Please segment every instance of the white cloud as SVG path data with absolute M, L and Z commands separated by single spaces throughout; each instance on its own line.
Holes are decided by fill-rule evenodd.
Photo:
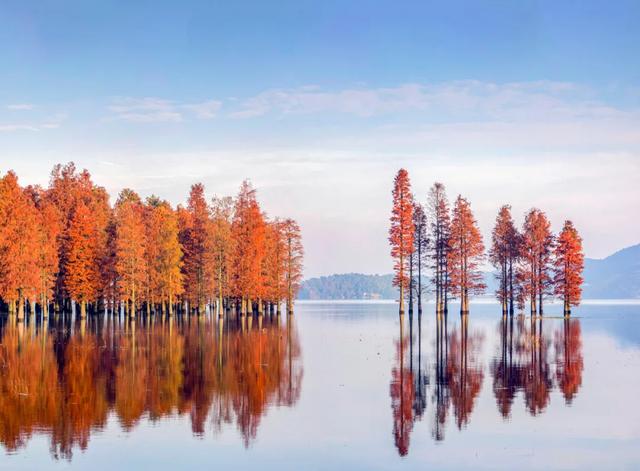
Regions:
M 31 110 L 35 108 L 35 105 L 26 103 L 20 103 L 16 104 L 11 104 L 7 105 L 7 109 L 17 111 L 26 111 Z
M 195 103 L 182 105 L 183 109 L 193 112 L 198 118 L 203 119 L 209 119 L 214 118 L 222 106 L 222 102 L 217 100 L 210 100 L 199 103 Z
M 187 113 L 191 114 L 200 119 L 210 119 L 215 117 L 223 102 L 216 100 L 210 100 L 194 103 L 180 103 L 170 100 L 151 97 L 140 98 L 126 97 L 122 97 L 115 100 L 112 104 L 108 106 L 108 110 L 114 115 L 115 119 L 132 122 L 142 123 L 163 122 L 182 122 L 185 118 Z
M 182 121 L 182 114 L 176 110 L 175 106 L 172 101 L 156 98 L 128 98 L 118 98 L 114 103 L 107 108 L 114 114 L 116 119 L 133 122 L 147 123 L 152 122 L 178 122 Z
M 38 126 L 26 124 L 0 124 L 0 132 L 4 132 L 27 131 L 37 131 L 41 128 Z
M 470 80 L 428 84 L 407 83 L 394 87 L 372 88 L 354 88 L 332 91 L 310 86 L 288 89 L 271 89 L 240 101 L 239 108 L 231 112 L 230 116 L 236 118 L 249 118 L 273 113 L 282 115 L 324 113 L 337 113 L 368 117 L 377 115 L 418 112 L 423 119 L 439 121 L 474 121 L 482 119 L 499 120 L 520 120 L 538 118 L 554 120 L 579 117 L 583 119 L 591 117 L 608 118 L 620 116 L 621 111 L 592 100 L 588 89 L 571 83 L 542 81 L 498 84 L 494 83 Z

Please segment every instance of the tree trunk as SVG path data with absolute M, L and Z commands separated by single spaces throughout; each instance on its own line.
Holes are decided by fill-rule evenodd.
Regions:
M 409 306 L 408 305 L 409 315 L 412 316 L 413 314 L 413 289 L 414 291 L 413 284 L 413 270 L 414 258 L 413 254 L 411 254 L 409 260 L 409 298 L 408 302 Z
M 513 316 L 514 312 L 514 304 L 513 281 L 513 261 L 511 257 L 509 259 L 509 312 L 510 316 Z
M 419 317 L 422 313 L 422 296 L 421 273 L 421 268 L 422 262 L 421 251 L 422 241 L 419 241 L 418 250 L 418 291 L 417 295 L 418 307 L 418 311 Z
M 24 304 L 24 300 L 23 296 L 22 289 L 18 289 L 18 294 L 17 315 L 17 320 L 20 321 L 24 320 L 24 312 L 25 308 Z

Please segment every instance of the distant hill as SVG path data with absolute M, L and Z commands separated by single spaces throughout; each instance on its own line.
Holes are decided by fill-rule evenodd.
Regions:
M 619 251 L 603 259 L 586 259 L 585 264 L 583 294 L 585 298 L 601 298 L 605 299 L 620 298 L 640 298 L 640 243 Z
M 640 299 L 640 244 L 621 250 L 603 259 L 585 259 L 583 294 L 584 299 Z M 392 285 L 392 275 L 369 275 L 354 273 L 348 273 L 312 278 L 305 281 L 302 286 L 299 295 L 299 299 L 315 299 L 338 300 L 397 299 L 397 291 Z M 497 284 L 492 273 L 486 273 L 487 294 L 494 294 Z
M 329 299 L 333 300 L 358 299 L 393 299 L 397 296 L 396 290 L 392 285 L 392 275 L 369 275 L 354 273 L 347 274 L 339 274 L 308 279 L 303 284 L 298 295 L 298 299 Z

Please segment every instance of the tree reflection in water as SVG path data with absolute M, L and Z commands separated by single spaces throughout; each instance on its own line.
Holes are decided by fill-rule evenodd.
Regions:
M 431 388 L 432 437 L 437 441 L 444 441 L 447 422 L 451 408 L 455 425 L 461 430 L 468 425 L 483 384 L 484 376 L 481 354 L 485 334 L 469 327 L 469 315 L 461 315 L 459 323 L 450 328 L 446 315 L 436 315 L 433 366 L 433 375 L 423 370 L 422 319 L 418 315 L 416 335 L 411 317 L 408 321 L 409 334 L 407 339 L 402 316 L 400 324 L 400 337 L 396 341 L 396 357 L 392 372 L 390 391 L 393 420 L 394 443 L 401 457 L 408 454 L 411 434 L 416 421 L 421 421 L 427 410 L 427 390 Z M 522 393 L 526 410 L 533 416 L 540 414 L 548 407 L 555 380 L 568 405 L 573 400 L 581 384 L 583 366 L 580 319 L 565 319 L 561 325 L 555 320 L 543 321 L 543 317 L 505 316 L 499 324 L 497 352 L 490 366 L 493 383 L 493 392 L 500 414 L 506 419 L 510 418 L 514 401 L 518 393 Z M 552 344 L 549 333 L 550 327 L 554 327 L 555 373 L 550 362 Z
M 279 316 L 261 316 L 254 320 L 245 317 L 216 322 L 203 318 L 140 319 L 132 322 L 110 317 L 72 323 L 65 319 L 51 319 L 49 325 L 6 322 L 1 328 L 0 363 L 0 440 L 8 451 L 23 447 L 34 432 L 45 432 L 50 436 L 52 456 L 71 459 L 74 448 L 86 449 L 92 431 L 104 428 L 113 413 L 124 430 L 132 430 L 144 418 L 154 422 L 169 416 L 189 414 L 193 434 L 204 434 L 208 420 L 213 430 L 219 432 L 225 424 L 236 424 L 247 447 L 256 436 L 261 419 L 272 405 L 293 406 L 299 398 L 303 374 L 300 344 L 292 315 L 283 326 Z
M 580 323 L 579 319 L 575 319 L 565 318 L 564 320 L 562 332 L 556 331 L 555 338 L 556 360 L 556 377 L 559 387 L 562 392 L 567 404 L 571 404 L 582 382 L 583 361 Z
M 504 418 L 510 418 L 512 405 L 518 391 L 523 391 L 527 410 L 532 415 L 538 415 L 547 408 L 550 398 L 550 392 L 553 388 L 553 376 L 549 352 L 551 345 L 549 333 L 545 329 L 545 324 L 552 322 L 555 328 L 558 322 L 554 320 L 543 321 L 542 317 L 527 319 L 520 315 L 514 325 L 514 318 L 504 318 L 498 327 L 500 334 L 499 353 L 492 363 L 493 389 L 499 411 Z M 555 358 L 555 377 L 558 389 L 563 393 L 566 403 L 571 403 L 581 384 L 583 365 L 580 320 L 565 318 L 561 327 L 557 327 L 554 332 Z
M 392 377 L 390 387 L 390 392 L 393 421 L 393 433 L 396 447 L 400 455 L 404 456 L 408 453 L 410 436 L 414 421 L 413 404 L 415 394 L 413 378 L 413 374 L 410 368 L 406 367 L 405 362 L 410 339 L 404 336 L 404 315 L 401 315 L 399 325 L 400 334 L 399 338 L 396 342 L 396 363 L 393 368 L 391 373 Z

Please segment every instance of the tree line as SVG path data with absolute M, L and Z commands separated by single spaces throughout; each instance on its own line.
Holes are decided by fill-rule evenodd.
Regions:
M 192 185 L 186 205 L 173 208 L 170 203 L 154 195 L 143 199 L 132 189 L 123 189 L 112 207 L 107 191 L 93 182 L 87 170 L 78 171 L 73 163 L 54 166 L 48 188 L 36 186 L 20 186 L 17 175 L 11 170 L 0 179 L 0 299 L 5 308 L 21 320 L 27 312 L 69 312 L 73 306 L 79 306 L 80 318 L 95 312 L 122 312 L 132 317 L 140 312 L 172 315 L 176 312 L 203 314 L 209 306 L 221 315 L 232 309 L 243 314 L 280 311 L 281 302 L 286 302 L 288 312 L 293 313 L 293 301 L 302 278 L 303 249 L 299 225 L 292 219 L 270 218 L 261 210 L 254 189 L 248 181 L 243 182 L 236 197 L 215 197 L 207 201 L 202 183 Z
M 459 299 L 461 315 L 469 313 L 469 296 L 483 294 L 486 289 L 480 268 L 487 259 L 495 268 L 499 286 L 495 294 L 501 303 L 503 315 L 513 315 L 516 308 L 523 309 L 528 301 L 532 315 L 543 315 L 543 300 L 555 297 L 564 300 L 564 315 L 570 315 L 572 306 L 578 306 L 581 299 L 584 262 L 581 237 L 571 221 L 567 220 L 557 237 L 551 232 L 549 220 L 543 211 L 533 208 L 526 214 L 522 228 L 518 230 L 511 214 L 511 205 L 504 205 L 499 209 L 492 235 L 491 246 L 486 254 L 482 236 L 468 200 L 459 195 L 450 209 L 444 185 L 437 182 L 431 187 L 425 205 L 416 201 L 412 193 L 408 171 L 400 169 L 395 178 L 392 193 L 393 201 L 389 239 L 394 265 L 394 285 L 400 289 L 399 312 L 403 315 L 405 298 L 407 300 L 409 313 L 413 313 L 415 300 L 419 314 L 422 313 L 422 297 L 428 286 L 434 295 L 437 314 L 447 314 L 449 300 Z

